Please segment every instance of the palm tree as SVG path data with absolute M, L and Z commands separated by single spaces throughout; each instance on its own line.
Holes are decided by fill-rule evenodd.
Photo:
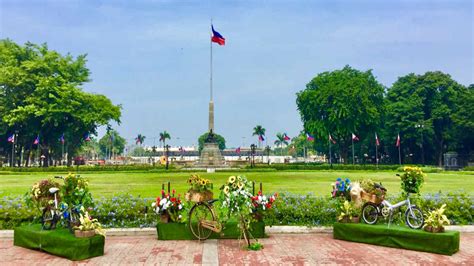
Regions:
M 282 146 L 283 144 L 288 145 L 288 143 L 286 139 L 285 140 L 286 134 L 286 133 L 278 133 L 276 134 L 277 140 L 275 140 L 275 144 L 280 147 L 280 150 L 282 156 Z
M 259 148 L 261 145 L 261 143 L 263 139 L 263 136 L 265 136 L 265 131 L 267 130 L 260 125 L 258 125 L 253 128 L 253 134 L 251 135 L 256 136 L 258 136 L 259 144 Z
M 135 138 L 136 144 L 139 144 L 140 146 L 141 147 L 146 137 L 144 135 L 138 134 L 139 135 Z
M 164 156 L 164 152 L 166 144 L 166 139 L 170 139 L 171 137 L 169 133 L 166 130 L 160 133 L 159 134 L 160 138 L 159 136 L 159 141 L 163 143 L 163 154 Z

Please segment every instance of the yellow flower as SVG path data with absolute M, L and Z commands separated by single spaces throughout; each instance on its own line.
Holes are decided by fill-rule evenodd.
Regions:
M 244 187 L 244 184 L 240 182 L 238 184 L 238 188 L 241 189 Z
M 230 190 L 229 186 L 225 186 L 223 190 L 225 194 L 228 194 Z
M 206 185 L 206 181 L 205 180 L 201 180 L 200 182 L 202 186 Z
M 232 184 L 233 183 L 235 182 L 236 178 L 235 176 L 230 176 L 228 180 L 228 182 Z

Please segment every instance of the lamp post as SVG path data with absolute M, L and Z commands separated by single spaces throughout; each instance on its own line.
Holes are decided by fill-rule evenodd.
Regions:
M 257 146 L 255 144 L 251 144 L 250 146 L 251 150 L 251 167 L 253 168 L 255 165 L 255 154 Z
M 421 152 L 422 165 L 425 165 L 424 147 L 423 143 L 424 141 L 423 137 L 424 125 L 423 123 L 422 123 L 415 125 L 415 128 L 420 128 L 421 132 Z
M 269 145 L 268 144 L 265 148 L 265 150 L 267 153 L 267 164 L 270 164 L 270 159 L 269 158 L 271 149 Z

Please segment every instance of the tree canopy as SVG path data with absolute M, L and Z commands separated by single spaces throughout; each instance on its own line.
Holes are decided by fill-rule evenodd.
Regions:
M 63 134 L 67 151 L 71 158 L 83 143 L 85 134 L 96 134 L 98 126 L 107 125 L 112 121 L 120 123 L 121 105 L 114 105 L 106 96 L 84 92 L 81 87 L 84 83 L 89 81 L 90 72 L 86 66 L 86 55 L 73 56 L 69 54 L 63 55 L 53 50 L 49 50 L 47 44 L 37 45 L 29 42 L 22 46 L 7 39 L 0 42 L 0 136 L 6 136 L 16 132 L 17 134 L 16 153 L 25 152 L 28 161 L 30 151 L 34 148 L 32 144 L 35 137 L 40 134 L 40 152 L 46 156 L 45 166 L 61 156 L 61 144 L 58 140 Z M 2 141 L 1 145 L 7 145 Z

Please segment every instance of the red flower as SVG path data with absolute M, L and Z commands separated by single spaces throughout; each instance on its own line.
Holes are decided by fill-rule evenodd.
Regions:
M 174 198 L 171 198 L 171 202 L 176 202 L 176 198 L 172 197 Z
M 174 195 L 176 193 L 175 189 L 173 189 L 172 192 Z
M 269 203 L 267 203 L 266 206 L 267 209 L 269 209 L 273 206 Z

